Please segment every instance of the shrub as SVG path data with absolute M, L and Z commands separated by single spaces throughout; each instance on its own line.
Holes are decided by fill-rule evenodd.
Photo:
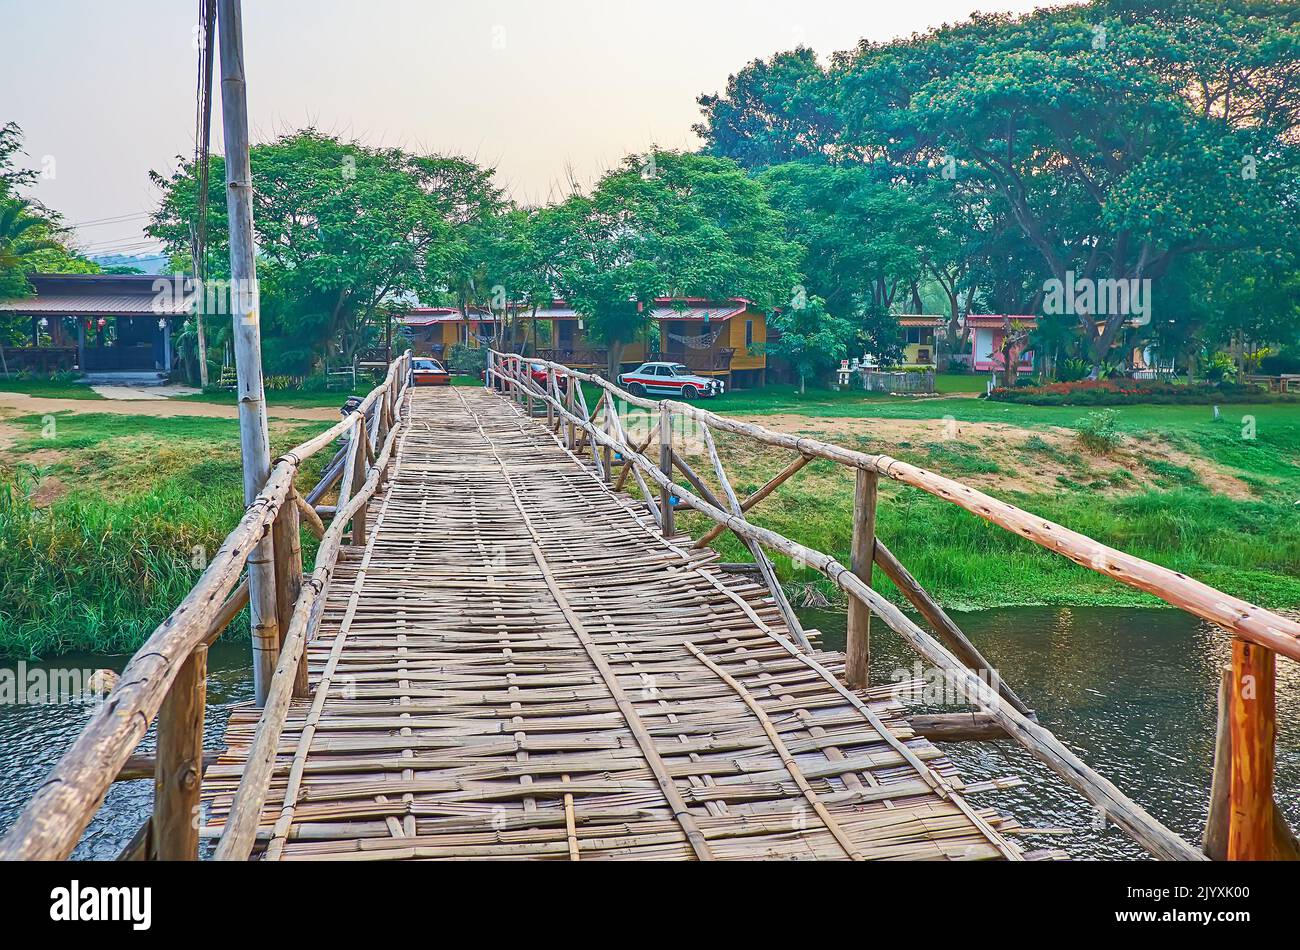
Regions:
M 1164 404 L 1221 404 L 1239 402 L 1279 401 L 1296 401 L 1294 396 L 1271 396 L 1259 387 L 1226 382 L 1218 384 L 1179 384 L 1155 381 L 1139 381 L 1118 377 L 1112 379 L 1054 383 L 1046 385 L 1021 388 L 996 387 L 988 396 L 990 400 L 1042 406 L 1102 406 L 1141 403 Z
M 451 345 L 446 354 L 445 364 L 449 372 L 460 375 L 476 375 L 485 369 L 487 364 L 487 347 L 472 347 L 460 343 Z
M 1276 375 L 1300 373 L 1300 345 L 1293 345 L 1282 348 L 1278 353 L 1265 356 L 1260 362 L 1260 371 L 1268 375 Z
M 1056 368 L 1056 376 L 1059 381 L 1065 383 L 1082 380 L 1089 376 L 1092 367 L 1087 361 L 1079 358 L 1071 358 L 1060 362 Z
M 1207 379 L 1213 382 L 1231 381 L 1236 379 L 1237 371 L 1236 363 L 1228 353 L 1217 352 L 1204 364 L 1204 372 Z
M 1097 454 L 1106 454 L 1118 447 L 1122 439 L 1118 426 L 1118 411 L 1108 409 L 1090 413 L 1076 423 L 1076 438 L 1084 448 Z

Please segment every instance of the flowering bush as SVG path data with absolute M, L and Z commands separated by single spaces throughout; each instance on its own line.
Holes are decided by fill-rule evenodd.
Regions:
M 1177 404 L 1208 404 L 1283 399 L 1287 397 L 1272 397 L 1260 387 L 1227 383 L 1211 384 L 1205 383 L 1183 384 L 1155 381 L 1137 381 L 1121 377 L 1101 380 L 1085 380 L 1014 389 L 1003 387 L 994 388 L 987 397 L 992 400 L 1044 406 L 1059 405 L 1099 406 L 1135 403 Z

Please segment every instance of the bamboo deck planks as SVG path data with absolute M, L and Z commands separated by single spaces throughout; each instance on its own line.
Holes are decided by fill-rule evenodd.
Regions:
M 1022 856 L 1003 835 L 1015 822 L 964 800 L 961 781 L 937 749 L 908 730 L 888 689 L 848 694 L 831 681 L 844 667 L 839 654 L 792 655 L 791 633 L 764 587 L 711 568 L 712 554 L 660 536 L 650 514 L 566 451 L 554 435 L 508 400 L 485 390 L 451 388 L 414 391 L 387 491 L 372 501 L 365 547 L 344 548 L 308 653 L 314 699 L 294 700 L 281 737 L 254 855 L 285 860 L 484 859 L 978 859 Z M 206 773 L 203 790 L 209 833 L 224 823 L 256 725 L 258 711 L 245 707 L 230 717 L 226 751 Z

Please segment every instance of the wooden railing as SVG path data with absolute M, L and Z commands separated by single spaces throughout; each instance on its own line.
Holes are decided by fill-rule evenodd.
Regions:
M 410 360 L 409 351 L 390 364 L 386 379 L 337 424 L 277 458 L 262 490 L 220 548 L 193 589 L 128 662 L 118 681 L 0 843 L 0 859 L 67 859 L 116 780 L 155 776 L 154 810 L 122 857 L 136 859 L 197 859 L 198 853 L 207 649 L 248 604 L 248 583 L 240 580 L 250 553 L 269 532 L 273 541 L 277 618 L 282 632 L 277 663 L 246 769 L 217 849 L 218 858 L 246 858 L 250 853 L 275 751 L 291 697 L 308 695 L 305 646 L 319 619 L 344 534 L 350 521 L 352 544 L 364 544 L 368 502 L 380 485 L 398 434 Z M 343 436 L 348 441 L 329 464 L 320 482 L 303 497 L 293 481 L 302 463 Z M 320 540 L 312 575 L 303 574 L 300 527 L 303 520 Z M 156 717 L 157 751 L 151 759 L 133 754 Z M 318 501 L 338 482 L 340 486 L 337 505 L 316 507 Z
M 637 398 L 602 378 L 546 361 L 545 385 L 539 385 L 515 355 L 491 351 L 485 382 L 517 401 L 530 416 L 544 408 L 547 425 L 575 455 L 587 451 L 598 474 L 617 491 L 632 479 L 665 536 L 674 536 L 674 499 L 717 523 L 694 543 L 702 547 L 729 530 L 747 547 L 797 641 L 808 643 L 764 550 L 775 550 L 823 574 L 850 597 L 845 678 L 850 687 L 866 687 L 872 615 L 877 617 L 954 683 L 1000 734 L 1014 739 L 1153 855 L 1165 859 L 1263 859 L 1295 857 L 1295 842 L 1273 802 L 1275 655 L 1300 660 L 1300 623 L 1235 598 L 1182 574 L 1125 553 L 952 480 L 884 455 L 874 455 L 720 416 L 693 404 Z M 1228 631 L 1233 637 L 1232 664 L 1223 677 L 1212 802 L 1202 851 L 1172 832 L 1076 756 L 1040 723 L 875 533 L 880 476 L 926 491 L 1092 570 L 1150 594 Z M 852 553 L 849 565 L 747 520 L 746 513 L 814 459 L 827 459 L 855 471 Z M 743 501 L 732 489 L 711 432 L 727 432 L 795 453 L 789 465 Z M 700 478 L 673 443 L 675 418 L 693 422 L 723 497 Z M 871 587 L 874 567 L 890 579 L 934 631 L 925 630 Z M 647 411 L 647 436 L 633 441 L 619 415 L 620 404 Z M 590 409 L 579 382 L 597 386 L 602 394 Z M 644 454 L 657 441 L 657 461 Z

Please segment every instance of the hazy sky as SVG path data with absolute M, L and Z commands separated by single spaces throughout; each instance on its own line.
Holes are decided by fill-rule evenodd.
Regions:
M 584 184 L 628 154 L 653 145 L 687 149 L 699 144 L 689 128 L 698 118 L 697 94 L 723 90 L 727 76 L 750 60 L 804 43 L 823 55 L 854 46 L 860 37 L 883 40 L 964 18 L 974 9 L 1024 11 L 1046 3 L 1008 0 L 489 0 L 244 0 L 244 27 L 253 141 L 309 125 L 367 142 L 469 156 L 498 169 L 500 182 L 521 202 L 535 203 L 559 193 L 569 167 Z M 34 189 L 34 196 L 66 216 L 89 254 L 150 250 L 140 228 L 159 196 L 146 173 L 172 169 L 176 155 L 193 151 L 196 0 L 0 0 L 0 123 L 16 119 L 25 132 L 27 164 L 53 172 Z M 215 94 L 213 149 L 220 151 L 220 101 Z

